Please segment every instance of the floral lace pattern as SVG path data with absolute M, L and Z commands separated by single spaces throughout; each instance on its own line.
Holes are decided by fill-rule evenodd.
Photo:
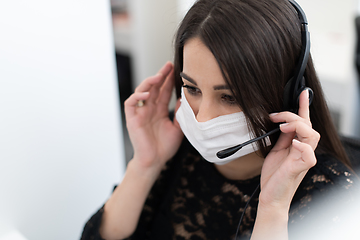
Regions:
M 234 238 L 237 226 L 245 205 L 261 180 L 259 176 L 252 179 L 244 181 L 233 181 L 226 179 L 221 175 L 217 171 L 213 165 L 206 162 L 198 155 L 192 155 L 190 154 L 184 162 L 181 176 L 178 180 L 177 188 L 175 189 L 171 206 L 171 213 L 172 223 L 174 230 L 174 239 L 229 239 Z M 256 214 L 256 209 L 258 198 L 257 194 L 251 201 L 246 211 L 240 231 L 243 236 L 251 237 L 250 236 Z M 199 175 L 200 171 L 203 174 Z
M 150 192 L 142 213 L 136 231 L 128 240 L 142 239 L 152 239 L 156 240 L 167 239 L 181 240 L 190 239 L 194 240 L 217 239 L 221 240 L 228 239 L 234 239 L 238 224 L 245 205 L 256 188 L 260 181 L 260 176 L 244 181 L 236 181 L 227 179 L 220 174 L 212 164 L 205 161 L 196 151 L 186 151 L 186 155 L 179 153 L 174 159 L 169 162 Z M 310 170 L 299 187 L 293 199 L 289 214 L 289 222 L 290 240 L 292 234 L 299 234 L 296 230 L 292 231 L 292 226 L 306 226 L 314 223 L 311 219 L 318 214 L 315 210 L 316 204 L 322 196 L 328 196 L 330 189 L 341 190 L 341 201 L 351 201 L 351 191 L 354 181 L 354 176 L 341 163 L 326 155 L 319 155 L 317 165 Z M 256 216 L 258 197 L 257 192 L 249 204 L 240 227 L 240 239 L 249 239 L 252 231 Z M 88 221 L 84 229 L 82 239 L 101 239 L 98 230 L 101 222 L 102 208 Z M 336 211 L 326 211 L 330 214 L 324 219 L 330 219 L 323 224 L 332 224 L 338 216 Z

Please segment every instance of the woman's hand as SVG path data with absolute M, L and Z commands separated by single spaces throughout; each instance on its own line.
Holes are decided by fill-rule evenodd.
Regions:
M 168 105 L 170 100 L 174 83 L 174 77 L 173 66 L 169 61 L 160 69 L 157 75 L 147 78 L 137 87 L 135 91 L 125 102 L 125 112 L 128 131 L 134 150 L 134 155 L 133 160 L 140 162 L 140 166 L 145 168 L 154 167 L 158 170 L 162 168 L 166 161 L 170 159 L 176 152 L 180 145 L 183 135 L 179 126 L 175 119 L 173 123 L 169 118 Z M 138 106 L 139 99 L 145 102 L 143 106 Z M 179 100 L 177 106 L 179 105 Z
M 288 213 L 292 199 L 299 185 L 309 169 L 316 164 L 316 158 L 314 152 L 320 139 L 320 135 L 313 129 L 310 120 L 309 109 L 308 90 L 301 92 L 299 103 L 299 110 L 298 115 L 290 112 L 283 112 L 270 115 L 271 120 L 276 123 L 285 122 L 279 126 L 282 133 L 275 145 L 265 159 L 261 173 L 261 190 L 259 198 L 258 214 L 252 239 L 287 239 L 287 227 Z M 275 238 L 267 238 L 272 235 Z
M 167 62 L 160 70 L 157 75 L 150 77 L 145 80 L 137 87 L 135 91 L 125 102 L 125 111 L 127 126 L 130 138 L 134 148 L 134 156 L 127 168 L 124 178 L 115 190 L 110 198 L 105 205 L 100 230 L 101 236 L 105 239 L 123 239 L 127 238 L 133 234 L 137 226 L 144 203 L 165 162 L 171 158 L 176 152 L 180 145 L 183 136 L 179 126 L 175 119 L 173 123 L 169 118 L 168 105 L 171 97 L 174 81 L 173 65 Z M 137 105 L 140 100 L 145 102 L 143 106 Z
M 308 91 L 301 92 L 299 103 L 299 108 L 298 115 L 290 112 L 283 112 L 275 114 L 271 114 L 271 120 L 276 123 L 283 122 L 280 126 L 281 134 L 276 144 L 266 158 L 262 169 L 261 178 L 261 195 L 259 199 L 264 206 L 271 206 L 285 208 L 289 208 L 293 196 L 297 188 L 304 177 L 308 170 L 316 164 L 316 160 L 314 152 L 320 139 L 320 135 L 313 129 L 310 121 Z

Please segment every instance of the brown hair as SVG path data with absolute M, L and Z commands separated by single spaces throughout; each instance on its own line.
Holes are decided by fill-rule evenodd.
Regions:
M 232 90 L 233 94 L 248 120 L 249 128 L 257 137 L 277 127 L 269 118 L 269 113 L 282 111 L 284 86 L 291 77 L 297 63 L 301 48 L 301 32 L 299 19 L 296 11 L 287 0 L 198 0 L 188 12 L 184 18 L 178 30 L 175 41 L 175 61 L 174 59 L 176 92 L 179 98 L 182 81 L 180 76 L 183 66 L 183 48 L 187 40 L 198 36 L 213 54 L 219 65 L 225 80 Z M 314 90 L 314 98 L 310 110 L 313 128 L 322 135 L 318 145 L 317 152 L 330 153 L 348 166 L 351 166 L 333 123 L 318 79 L 310 56 L 305 72 L 306 85 Z M 258 142 L 262 155 L 266 156 L 271 147 L 266 147 L 264 140 Z M 270 136 L 271 143 L 275 143 L 280 134 Z

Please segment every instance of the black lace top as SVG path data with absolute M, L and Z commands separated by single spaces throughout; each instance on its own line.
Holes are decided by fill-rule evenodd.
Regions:
M 136 231 L 128 240 L 142 240 L 146 239 L 161 240 L 174 239 L 178 240 L 189 239 L 195 240 L 216 239 L 221 240 L 234 239 L 238 223 L 246 203 L 260 182 L 260 176 L 244 181 L 229 180 L 222 176 L 211 163 L 205 160 L 185 141 L 176 156 L 170 160 L 153 187 L 148 197 L 144 207 Z M 317 155 L 318 164 L 310 170 L 299 187 L 294 197 L 289 214 L 289 229 L 290 239 L 299 236 L 311 228 L 321 229 L 322 225 L 326 229 L 341 220 L 341 208 L 338 209 L 324 203 L 332 203 L 334 199 L 337 204 L 346 204 L 354 201 L 353 191 L 355 178 L 343 164 L 326 155 Z M 259 193 L 257 192 L 251 200 L 247 208 L 240 227 L 240 238 L 249 240 L 255 220 Z M 99 228 L 103 211 L 103 207 L 85 224 L 81 240 L 100 240 Z M 318 219 L 319 213 L 324 206 L 331 208 L 325 210 L 326 214 L 322 214 L 321 220 Z M 331 190 L 337 191 L 336 195 L 330 194 Z

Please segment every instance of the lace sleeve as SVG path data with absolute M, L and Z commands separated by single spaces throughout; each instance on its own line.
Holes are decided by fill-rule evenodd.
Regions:
M 174 158 L 168 161 L 151 190 L 144 205 L 137 227 L 134 233 L 131 237 L 127 238 L 127 240 L 142 239 L 146 239 L 150 232 L 154 227 L 154 218 L 158 218 L 159 209 L 162 204 L 167 201 L 166 195 L 173 182 L 179 168 L 180 161 L 177 160 L 182 157 L 187 151 L 186 150 L 189 144 L 187 141 L 183 141 L 182 145 L 177 153 Z M 81 240 L 105 240 L 101 236 L 99 232 L 100 227 L 104 209 L 102 207 L 91 217 L 85 225 L 82 233 Z
M 104 211 L 104 206 L 102 206 L 87 222 L 84 227 L 81 238 L 81 240 L 104 240 L 101 236 L 99 232 L 99 230 L 103 213 Z
M 154 234 L 161 233 L 167 235 L 172 235 L 172 225 L 165 216 L 163 212 L 167 210 L 172 200 L 170 196 L 174 188 L 174 184 L 179 177 L 182 162 L 181 159 L 189 152 L 190 144 L 185 138 L 184 139 L 176 155 L 169 161 L 167 163 L 164 169 L 155 183 L 148 196 L 141 214 L 138 225 L 133 235 L 126 240 L 160 239 L 160 238 L 154 237 Z

